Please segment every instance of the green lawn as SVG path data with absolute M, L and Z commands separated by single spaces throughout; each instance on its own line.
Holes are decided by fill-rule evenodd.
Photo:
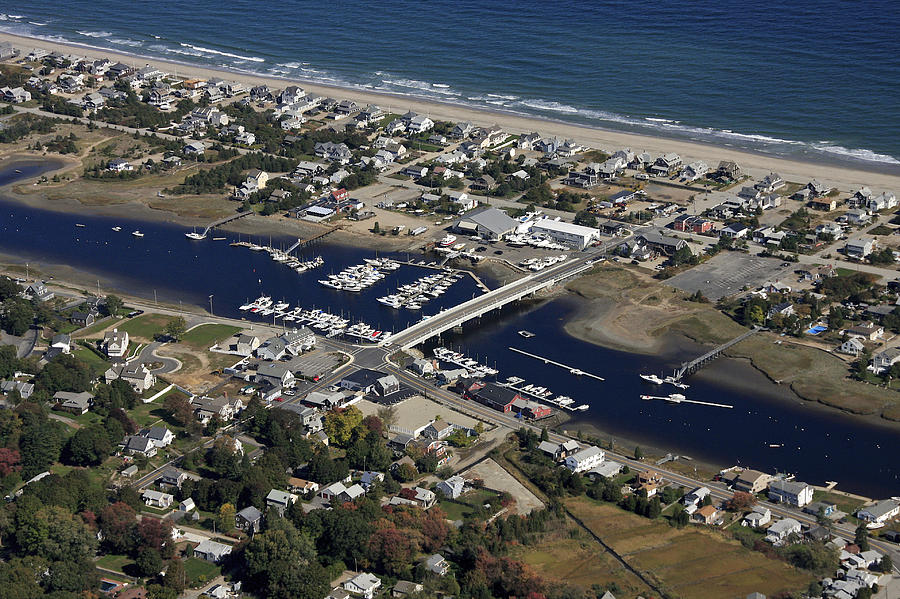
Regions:
M 196 558 L 192 557 L 185 560 L 184 565 L 186 576 L 188 580 L 188 585 L 192 587 L 197 587 L 217 577 L 221 574 L 221 568 L 215 564 Z
M 113 320 L 109 317 L 105 317 L 98 320 L 93 324 L 78 331 L 78 335 L 82 337 L 88 337 L 97 333 L 113 323 Z
M 161 401 L 156 401 L 152 403 L 138 403 L 133 409 L 128 411 L 129 416 L 140 426 L 144 427 L 149 426 L 163 419 L 166 415 L 165 409 L 163 410 Z
M 124 572 L 124 568 L 134 563 L 134 562 L 128 555 L 109 554 L 111 555 L 106 555 L 97 560 L 96 565 L 102 568 L 118 572 Z
M 94 351 L 88 348 L 81 346 L 77 346 L 72 350 L 73 355 L 80 360 L 89 365 L 96 375 L 102 375 L 110 367 L 110 363 L 99 355 Z
M 180 343 L 187 345 L 196 349 L 200 349 L 205 350 L 220 341 L 230 337 L 241 330 L 239 327 L 220 324 L 205 324 L 196 327 L 182 336 Z
M 492 505 L 491 513 L 499 509 L 498 495 L 491 491 L 484 489 L 470 491 L 456 500 L 451 500 L 441 497 L 439 504 L 441 509 L 447 514 L 447 518 L 452 521 L 461 520 L 471 516 L 485 504 L 487 503 Z
M 174 317 L 167 316 L 156 314 L 146 314 L 135 318 L 124 321 L 118 326 L 119 330 L 128 332 L 131 337 L 136 337 L 151 340 L 166 327 L 166 326 Z

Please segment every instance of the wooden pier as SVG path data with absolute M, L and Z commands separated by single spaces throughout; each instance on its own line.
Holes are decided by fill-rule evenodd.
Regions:
M 508 349 L 514 352 L 542 361 L 546 364 L 551 364 L 567 370 L 572 374 L 580 377 L 581 375 L 593 378 L 600 381 L 605 381 L 605 379 L 599 376 L 553 360 L 512 347 L 508 347 Z
M 285 253 L 290 253 L 299 248 L 307 247 L 340 229 L 342 229 L 344 225 L 339 224 L 310 238 L 303 240 L 305 239 L 298 238 L 296 242 L 285 251 Z
M 208 225 L 202 234 L 204 238 L 208 235 L 211 230 L 226 223 L 234 221 L 252 214 L 252 211 L 248 211 L 231 215 L 218 220 L 213 222 Z
M 760 330 L 760 327 L 754 326 L 752 329 L 733 339 L 715 348 L 693 360 L 682 363 L 675 373 L 673 377 L 676 381 L 681 380 L 686 374 L 691 374 L 700 368 L 721 355 L 724 351 L 756 333 Z

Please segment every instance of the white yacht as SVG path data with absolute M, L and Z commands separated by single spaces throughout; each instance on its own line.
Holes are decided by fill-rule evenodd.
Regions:
M 644 380 L 658 385 L 663 383 L 663 380 L 655 374 L 640 374 L 640 377 Z
M 135 237 L 144 237 L 144 233 L 143 233 L 138 230 L 136 230 L 132 232 L 132 235 Z

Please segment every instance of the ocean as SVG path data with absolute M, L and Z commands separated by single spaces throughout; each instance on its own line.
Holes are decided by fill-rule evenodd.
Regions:
M 127 3 L 111 0 L 20 0 L 0 15 L 0 30 L 189 63 L 403 95 L 611 129 L 701 141 L 780 156 L 845 163 L 889 170 L 900 169 L 900 112 L 897 97 L 900 63 L 896 33 L 900 28 L 900 16 L 892 3 L 881 1 L 851 3 L 828 0 L 817 2 L 632 3 L 608 0 L 591 2 L 522 0 L 511 4 L 470 0 L 374 3 L 352 0 L 337 2 L 175 1 Z

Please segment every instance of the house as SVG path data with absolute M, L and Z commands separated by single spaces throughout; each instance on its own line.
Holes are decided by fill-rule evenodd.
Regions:
M 657 158 L 653 165 L 650 169 L 651 173 L 657 176 L 665 176 L 672 175 L 682 163 L 682 159 L 678 154 L 672 153 L 667 153 Z
M 864 204 L 866 209 L 872 212 L 879 212 L 883 210 L 888 210 L 897 207 L 898 203 L 897 199 L 894 193 L 888 192 L 883 192 L 881 195 L 872 197 L 867 199 Z
M 345 492 L 347 488 L 340 480 L 323 488 L 318 493 L 318 497 L 326 501 L 331 501 L 339 498 L 341 494 Z
M 683 248 L 688 247 L 687 241 L 659 233 L 648 232 L 638 235 L 636 241 L 640 244 L 644 244 L 654 251 L 670 256 Z
M 768 527 L 765 540 L 776 545 L 781 545 L 791 534 L 800 534 L 802 528 L 800 522 L 792 518 L 785 518 Z
M 107 331 L 104 336 L 102 343 L 103 350 L 109 358 L 114 360 L 124 358 L 127 353 L 129 342 L 129 336 L 127 331 L 119 332 L 117 328 L 114 328 L 113 331 Z
M 401 172 L 403 174 L 412 177 L 413 179 L 417 179 L 422 178 L 426 176 L 428 172 L 428 168 L 424 166 L 415 165 L 411 165 L 404 168 Z
M 837 198 L 818 197 L 814 197 L 809 200 L 809 206 L 814 209 L 826 212 L 834 211 L 837 207 Z
M 807 184 L 806 188 L 810 191 L 812 198 L 820 198 L 825 196 L 829 194 L 832 189 L 826 185 L 821 183 L 814 179 Z
M 214 563 L 218 563 L 227 555 L 231 554 L 232 550 L 231 546 L 208 539 L 205 539 L 193 549 L 193 556 L 206 561 Z
M 571 439 L 563 443 L 555 443 L 548 441 L 541 442 L 538 446 L 538 449 L 542 451 L 555 461 L 559 461 L 581 450 L 580 445 L 574 440 Z
M 816 515 L 820 514 L 825 517 L 831 517 L 836 512 L 836 505 L 832 503 L 823 501 L 816 501 L 807 505 L 803 509 L 804 512 L 809 514 Z
M 457 123 L 451 131 L 450 136 L 457 139 L 463 139 L 469 136 L 474 129 L 474 127 L 471 123 L 465 122 Z
M 784 317 L 788 317 L 794 315 L 795 311 L 792 304 L 789 302 L 783 302 L 771 306 L 768 311 L 767 316 L 770 319 L 777 315 Z
M 195 510 L 196 506 L 194 501 L 191 497 L 187 497 L 187 498 L 181 501 L 178 506 L 178 510 L 182 512 L 187 513 Z
M 82 328 L 92 325 L 95 321 L 95 314 L 88 312 L 74 311 L 70 317 L 70 321 L 75 325 Z
M 564 463 L 565 467 L 576 473 L 584 472 L 593 468 L 601 463 L 605 456 L 604 450 L 594 446 L 589 446 L 565 458 Z
M 400 384 L 395 375 L 391 374 L 389 375 L 383 376 L 377 379 L 375 383 L 375 391 L 380 397 L 385 397 L 398 392 L 400 389 Z
M 716 176 L 720 178 L 735 181 L 742 176 L 742 169 L 735 161 L 724 160 L 719 163 L 716 172 Z
M 365 495 L 366 490 L 361 484 L 354 484 L 346 488 L 336 497 L 339 501 L 344 503 L 351 502 Z
M 453 191 L 448 191 L 447 194 L 451 201 L 460 205 L 462 210 L 467 211 L 475 208 L 478 204 L 478 200 L 474 197 L 470 198 L 465 192 Z
M 771 193 L 785 186 L 786 184 L 783 178 L 775 172 L 771 172 L 759 182 L 754 185 L 754 187 L 764 193 Z
M 436 500 L 436 495 L 431 491 L 418 486 L 414 488 L 415 497 L 411 500 L 424 509 L 428 509 L 433 506 Z
M 23 294 L 26 299 L 33 299 L 42 302 L 49 301 L 55 297 L 55 293 L 49 290 L 43 282 L 35 282 L 26 287 Z
M 474 180 L 474 181 L 470 186 L 472 190 L 477 191 L 488 191 L 495 187 L 496 183 L 494 179 L 491 175 L 483 174 Z
M 589 478 L 594 479 L 599 476 L 605 479 L 609 479 L 619 474 L 623 470 L 624 465 L 618 462 L 604 459 L 600 464 L 591 469 L 586 473 Z
M 503 211 L 496 208 L 486 208 L 477 212 L 465 215 L 455 225 L 456 230 L 464 234 L 475 235 L 488 240 L 497 241 L 514 232 L 519 225 L 518 221 L 510 217 Z
M 174 501 L 173 495 L 166 493 L 149 489 L 145 489 L 142 494 L 142 499 L 146 505 L 163 509 L 169 508 Z
M 869 369 L 875 374 L 881 374 L 887 371 L 895 364 L 900 361 L 900 348 L 887 348 L 879 353 L 874 354 Z
M 789 504 L 796 507 L 802 507 L 808 504 L 812 501 L 813 493 L 813 489 L 810 485 L 801 482 L 777 480 L 769 483 L 768 496 L 770 501 Z
M 360 369 L 344 376 L 339 383 L 339 387 L 354 392 L 360 392 L 364 394 L 369 394 L 374 392 L 376 388 L 376 383 L 381 379 L 386 376 L 385 373 L 369 369 Z
M 700 234 L 705 234 L 711 231 L 713 227 L 713 222 L 695 215 L 682 214 L 675 218 L 671 226 L 676 231 L 690 232 Z
M 295 379 L 294 375 L 289 368 L 280 362 L 266 362 L 259 364 L 255 378 L 256 382 L 261 383 L 267 383 L 275 387 L 284 387 L 289 386 L 293 383 Z
M 384 474 L 380 472 L 374 471 L 366 471 L 361 475 L 359 484 L 366 490 L 376 484 L 384 481 Z
M 884 327 L 870 322 L 847 328 L 845 332 L 848 338 L 853 339 L 857 338 L 869 341 L 874 341 L 883 338 L 884 332 Z
M 600 233 L 599 229 L 547 218 L 541 218 L 534 222 L 531 227 L 531 233 L 546 235 L 558 243 L 564 244 L 578 250 L 582 250 L 600 238 Z
M 107 170 L 113 172 L 119 173 L 129 171 L 133 171 L 134 169 L 133 165 L 129 162 L 123 159 L 113 159 L 107 163 Z
M 424 587 L 422 584 L 400 580 L 393 586 L 391 593 L 391 597 L 398 599 L 403 599 L 413 594 L 423 591 Z
M 318 483 L 294 477 L 289 477 L 287 482 L 290 492 L 305 495 L 318 492 L 320 487 Z
M 149 458 L 155 456 L 159 450 L 151 439 L 137 435 L 127 435 L 120 444 L 122 451 L 131 455 L 139 454 Z
M 871 216 L 867 210 L 863 209 L 853 209 L 848 211 L 845 215 L 847 223 L 859 226 L 867 224 L 871 221 Z
M 865 347 L 859 337 L 853 337 L 843 342 L 839 347 L 837 351 L 844 354 L 857 357 L 865 351 Z
M 258 336 L 246 333 L 243 333 L 238 336 L 234 347 L 237 354 L 241 356 L 249 356 L 261 345 L 261 340 Z
M 252 534 L 260 531 L 262 527 L 263 515 L 261 511 L 255 507 L 251 505 L 239 511 L 235 516 L 235 525 L 238 529 Z
M 709 167 L 704 161 L 698 161 L 690 164 L 681 172 L 682 176 L 689 181 L 694 181 L 704 177 L 709 171 Z
M 720 515 L 719 510 L 713 505 L 707 505 L 699 508 L 691 515 L 691 520 L 695 522 L 707 525 L 714 525 Z
M 216 417 L 225 422 L 232 420 L 244 407 L 240 399 L 230 399 L 226 396 L 215 398 L 205 397 L 195 397 L 191 399 L 191 405 L 201 423 L 205 425 L 213 418 Z
M 185 154 L 202 155 L 206 150 L 206 146 L 203 142 L 197 141 L 193 141 L 188 143 L 184 145 L 183 151 Z
M 454 475 L 447 479 L 438 483 L 436 486 L 437 491 L 441 492 L 446 497 L 450 499 L 456 499 L 463 494 L 465 487 L 465 480 L 459 475 Z
M 710 495 L 710 490 L 704 486 L 695 489 L 683 497 L 682 501 L 685 506 L 692 505 L 699 505 L 706 497 Z
M 741 526 L 748 526 L 754 528 L 760 528 L 771 522 L 771 512 L 767 507 L 760 505 L 755 505 L 752 509 L 741 521 Z
M 156 378 L 146 366 L 145 364 L 136 361 L 123 365 L 112 365 L 104 374 L 104 380 L 108 384 L 115 380 L 120 379 L 129 384 L 135 392 L 141 394 L 152 387 L 156 382 Z
M 72 344 L 70 335 L 66 334 L 56 334 L 51 340 L 50 347 L 58 349 L 62 353 L 67 354 L 71 352 L 71 344 Z
M 512 406 L 515 400 L 520 399 L 524 399 L 515 391 L 506 387 L 501 386 L 491 382 L 486 383 L 477 383 L 468 389 L 465 393 L 465 397 L 478 402 L 491 408 L 501 412 L 508 413 L 512 411 Z
M 153 426 L 153 427 L 141 429 L 137 435 L 146 438 L 152 441 L 157 448 L 163 448 L 168 446 L 174 441 L 175 437 L 174 433 L 164 426 Z
M 361 573 L 353 577 L 343 583 L 343 589 L 354 595 L 360 596 L 366 599 L 372 599 L 376 590 L 382 585 L 381 580 L 373 574 L 369 573 Z
M 877 243 L 874 238 L 859 238 L 861 239 L 849 240 L 847 241 L 844 247 L 845 255 L 849 258 L 860 260 L 864 259 L 872 253 L 877 247 Z
M 439 576 L 444 576 L 450 571 L 450 565 L 442 555 L 438 554 L 434 554 L 425 559 L 425 565 L 427 570 Z
M 90 410 L 94 397 L 93 395 L 87 392 L 82 392 L 78 393 L 59 391 L 53 397 L 59 407 L 63 410 L 77 415 L 81 415 L 85 414 Z
M 180 489 L 184 481 L 188 478 L 186 473 L 175 468 L 165 468 L 156 481 L 161 487 L 170 488 L 174 487 Z
M 266 504 L 268 508 L 277 510 L 282 517 L 286 509 L 291 505 L 297 501 L 298 497 L 297 495 L 276 489 L 272 489 L 266 497 Z
M 751 469 L 744 469 L 737 477 L 732 485 L 735 490 L 746 492 L 753 494 L 759 493 L 766 488 L 773 477 L 770 475 Z
M 17 381 L 2 381 L 0 384 L 0 394 L 9 395 L 13 390 L 17 391 L 22 399 L 26 399 L 30 398 L 34 391 L 34 384 Z
M 870 523 L 884 523 L 900 514 L 900 502 L 894 499 L 887 499 L 879 502 L 873 505 L 862 508 L 857 511 L 856 516 L 860 519 Z
M 410 365 L 409 368 L 419 376 L 425 376 L 434 374 L 435 366 L 433 361 L 419 358 L 414 360 Z
M 437 420 L 426 427 L 422 433 L 426 438 L 438 440 L 443 439 L 452 434 L 456 427 L 452 424 L 443 420 Z
M 728 238 L 735 239 L 746 237 L 750 230 L 748 226 L 740 222 L 734 222 L 723 228 L 720 232 L 720 236 Z

